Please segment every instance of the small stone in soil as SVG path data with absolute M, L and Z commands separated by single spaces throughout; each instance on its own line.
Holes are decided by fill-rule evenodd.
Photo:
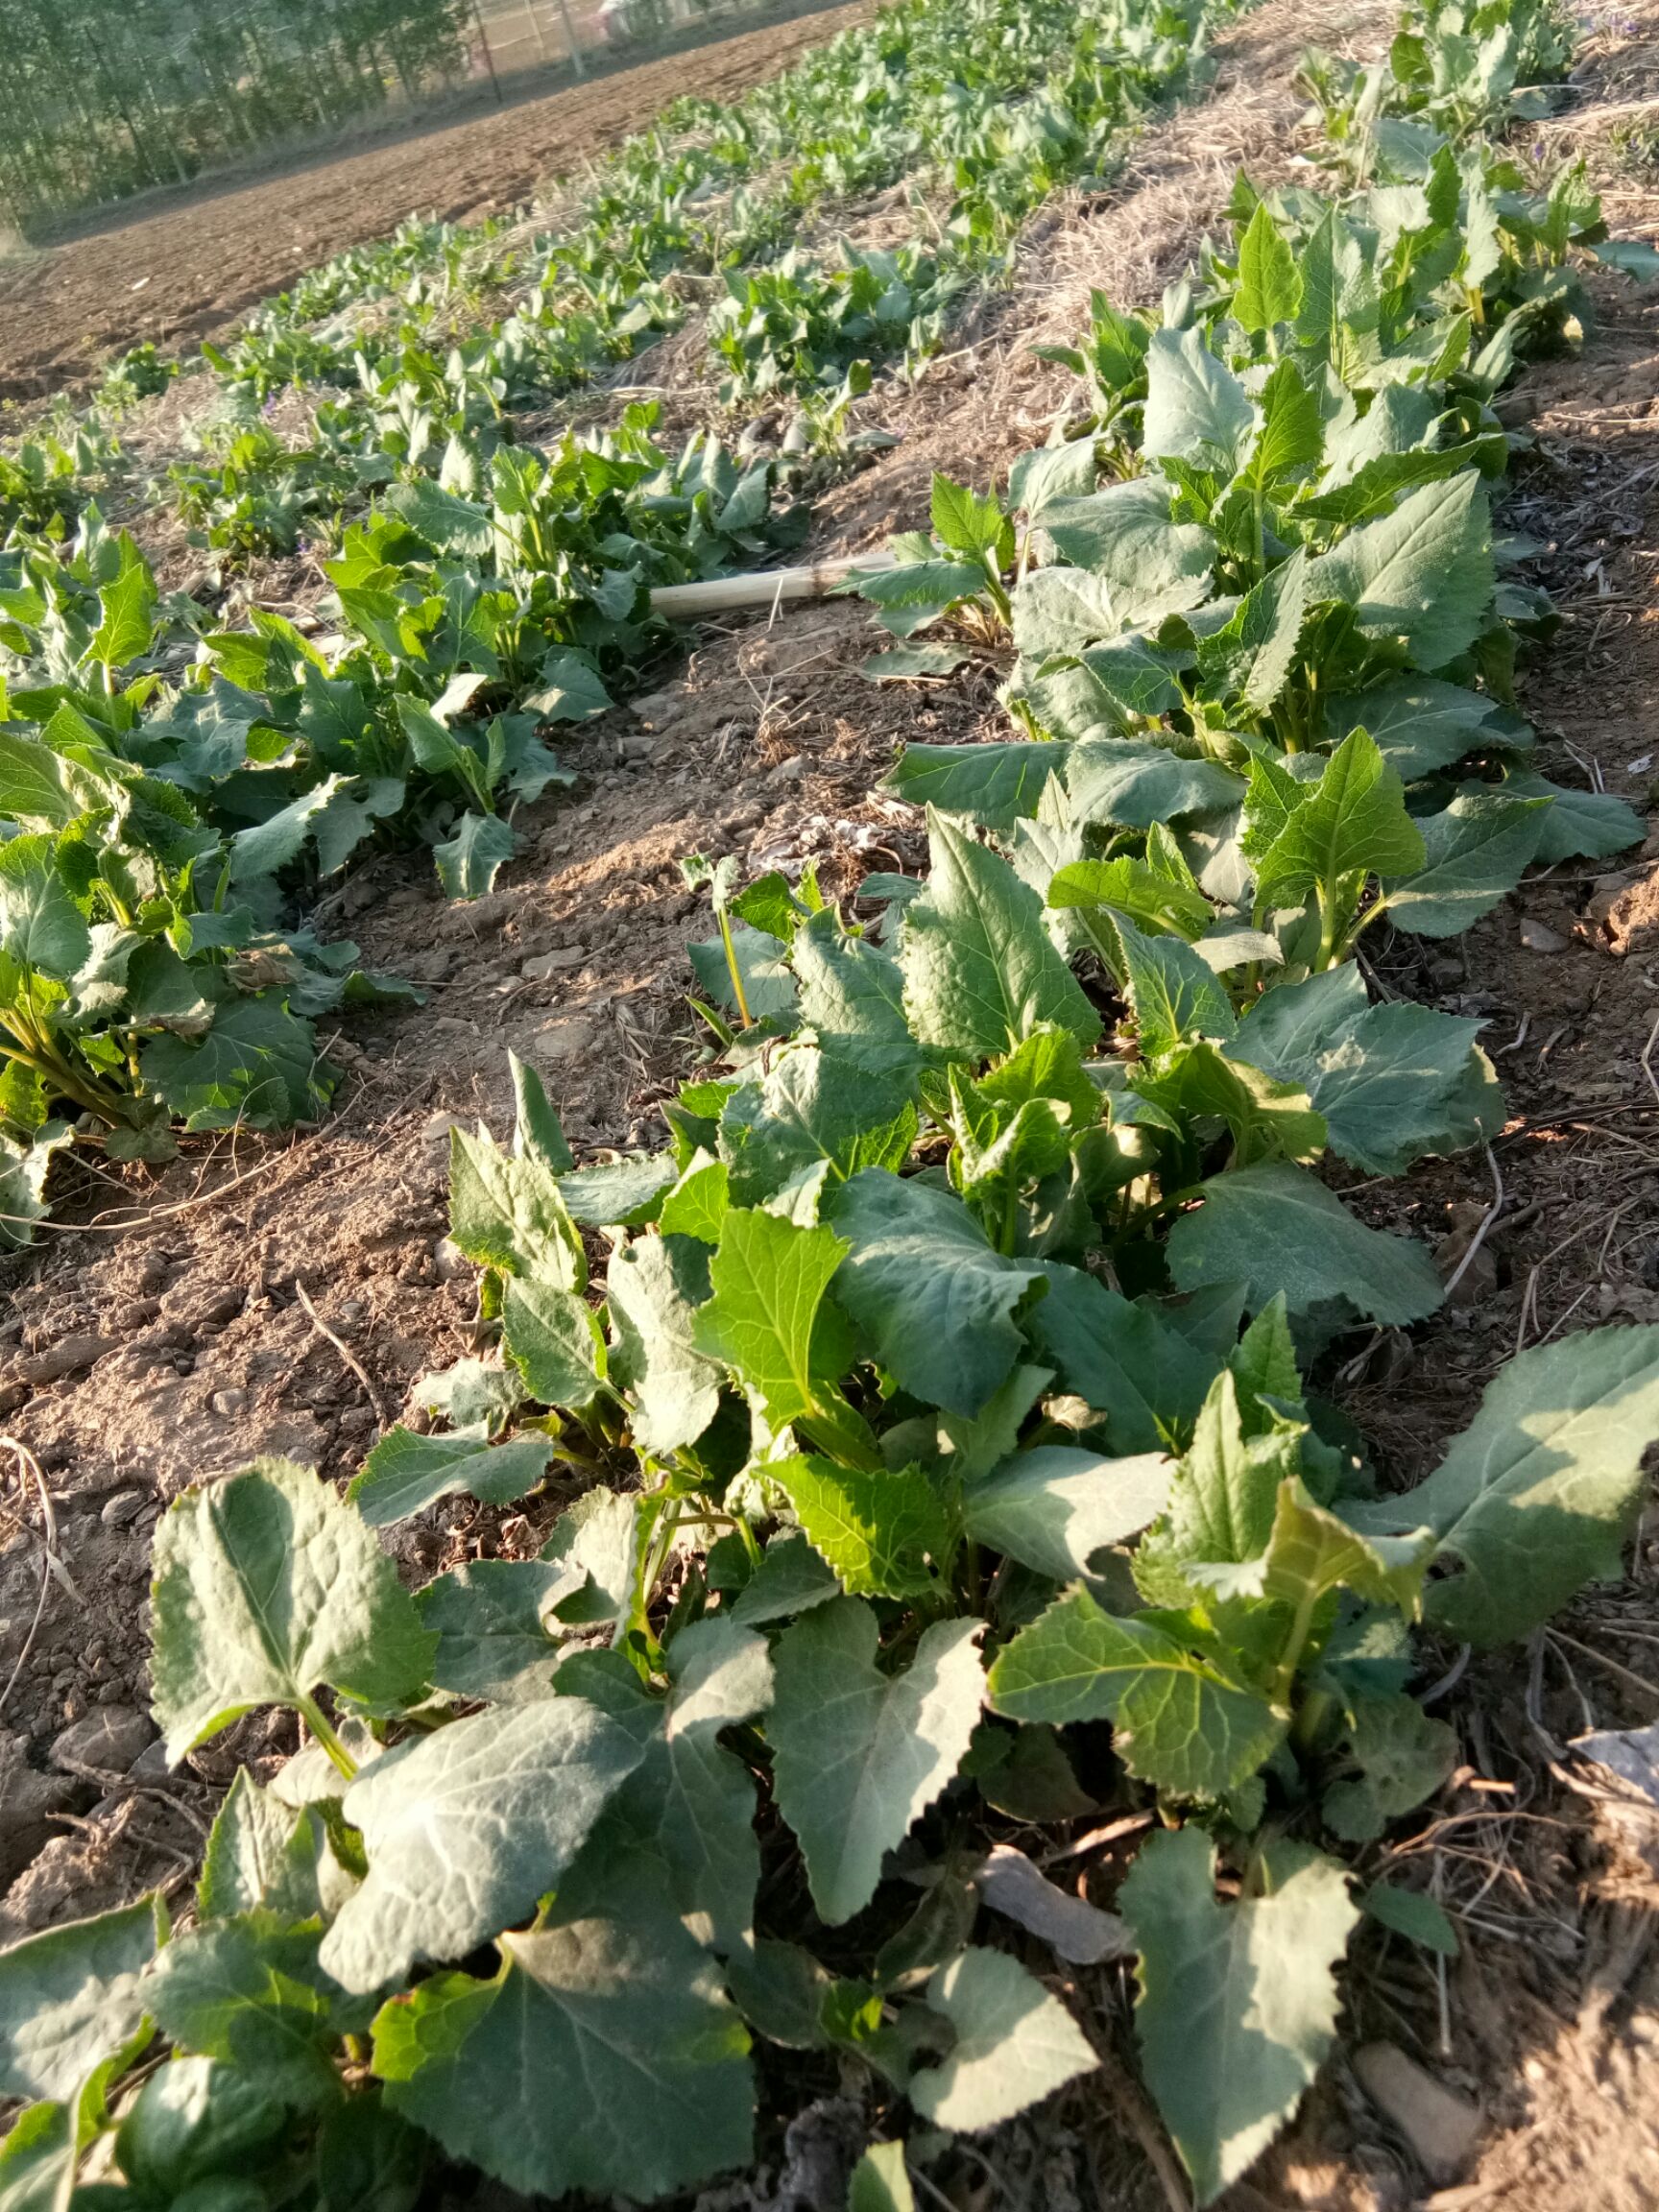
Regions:
M 1480 2129 L 1480 2114 L 1468 2101 L 1444 2087 L 1398 2048 L 1385 2042 L 1365 2045 L 1355 2056 L 1355 2070 L 1367 2094 L 1405 2137 L 1431 2181 L 1447 2182 L 1463 2170 L 1474 2150 Z
M 104 1704 L 59 1734 L 50 1748 L 53 1765 L 73 1774 L 88 1769 L 101 1773 L 125 1774 L 155 1740 L 156 1732 L 149 1718 L 134 1708 Z
M 1525 950 L 1541 954 L 1555 954 L 1566 950 L 1570 941 L 1566 936 L 1547 924 L 1534 918 L 1524 918 L 1520 926 L 1520 943 Z
M 533 956 L 521 963 L 519 974 L 525 980 L 535 982 L 549 980 L 558 972 L 579 966 L 589 956 L 582 946 L 572 946 Z

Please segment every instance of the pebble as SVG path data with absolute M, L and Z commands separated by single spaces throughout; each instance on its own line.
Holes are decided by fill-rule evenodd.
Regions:
M 774 786 L 803 781 L 808 772 L 811 762 L 808 755 L 799 754 L 779 762 L 769 773 L 766 779 L 767 783 Z
M 132 1520 L 141 1509 L 144 1502 L 144 1493 L 135 1487 L 115 1492 L 105 1503 L 100 1513 L 100 1520 L 106 1527 L 123 1527 Z
M 39 1772 L 29 1764 L 25 1737 L 0 1729 L 0 1886 L 9 1885 L 59 1830 L 53 1827 L 47 1815 L 67 1806 L 76 1789 L 72 1779 L 63 1775 Z
M 1541 954 L 1557 954 L 1567 950 L 1570 942 L 1569 938 L 1542 921 L 1532 918 L 1525 918 L 1520 925 L 1520 943 L 1525 950 Z
M 1465 2099 L 1449 2090 L 1394 2045 L 1380 2042 L 1366 2045 L 1355 2055 L 1354 2069 L 1368 2096 L 1405 2137 L 1430 2178 L 1438 2184 L 1450 2181 L 1464 2169 L 1475 2149 L 1481 2126 L 1479 2111 Z
M 461 1125 L 459 1118 L 450 1113 L 440 1113 L 431 1117 L 422 1126 L 421 1141 L 423 1145 L 432 1150 L 448 1148 L 451 1130 Z
M 157 1733 L 148 1717 L 133 1707 L 109 1704 L 98 1707 L 59 1734 L 52 1743 L 50 1756 L 53 1766 L 75 1774 L 90 1769 L 99 1774 L 125 1774 L 156 1739 Z
M 526 981 L 539 982 L 549 980 L 559 972 L 580 966 L 588 956 L 586 950 L 578 945 L 553 950 L 533 956 L 522 962 L 519 973 Z
M 214 1391 L 208 1399 L 209 1411 L 219 1418 L 228 1420 L 238 1418 L 246 1412 L 250 1402 L 250 1393 L 244 1389 L 232 1387 Z

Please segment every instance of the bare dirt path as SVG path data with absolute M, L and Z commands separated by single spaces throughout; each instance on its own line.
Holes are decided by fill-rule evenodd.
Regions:
M 387 234 L 413 212 L 459 221 L 524 204 L 540 186 L 640 128 L 683 94 L 725 100 L 780 72 L 801 53 L 870 12 L 870 0 L 852 0 L 561 90 L 298 167 L 111 214 L 104 226 L 0 272 L 0 399 L 42 397 L 84 379 L 108 354 L 140 341 L 169 342 L 210 336 L 301 273 L 348 247 Z

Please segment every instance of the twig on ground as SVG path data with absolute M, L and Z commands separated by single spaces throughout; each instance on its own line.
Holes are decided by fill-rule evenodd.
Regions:
M 322 1320 L 301 1279 L 296 1276 L 295 1288 L 298 1299 L 318 1333 L 329 1343 L 363 1388 L 375 1417 L 378 1429 L 383 1431 L 390 1426 L 384 1404 L 374 1383 L 361 1363 L 344 1341 Z

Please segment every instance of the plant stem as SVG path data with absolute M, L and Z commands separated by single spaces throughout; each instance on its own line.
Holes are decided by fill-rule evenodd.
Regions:
M 297 1710 L 342 1777 L 349 1783 L 355 1778 L 359 1768 L 334 1729 L 311 1696 L 301 1696 L 297 1702 Z

